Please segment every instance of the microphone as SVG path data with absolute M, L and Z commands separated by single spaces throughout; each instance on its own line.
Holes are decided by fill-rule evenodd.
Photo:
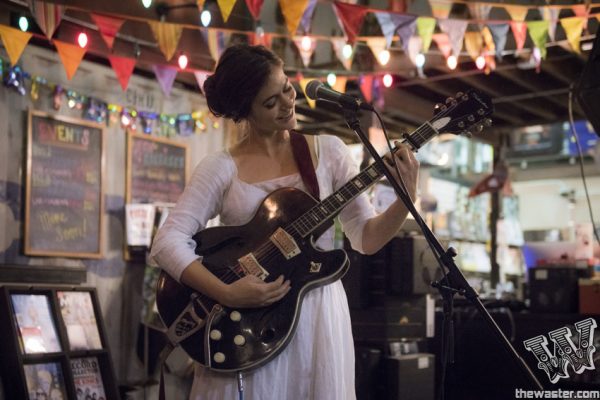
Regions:
M 339 105 L 343 108 L 355 111 L 359 109 L 373 111 L 373 107 L 369 104 L 363 102 L 355 97 L 338 92 L 326 86 L 318 80 L 312 80 L 307 84 L 305 92 L 308 97 L 313 100 L 323 100 L 335 103 Z

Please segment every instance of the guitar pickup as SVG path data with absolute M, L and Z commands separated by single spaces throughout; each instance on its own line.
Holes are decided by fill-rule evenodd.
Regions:
M 275 246 L 279 249 L 282 254 L 286 259 L 290 259 L 297 255 L 301 252 L 299 247 L 291 235 L 289 235 L 283 228 L 279 228 L 271 235 L 270 239 Z
M 256 258 L 252 253 L 249 253 L 238 259 L 239 264 L 247 276 L 248 275 L 253 275 L 259 278 L 264 281 L 269 275 L 269 274 L 260 264 Z

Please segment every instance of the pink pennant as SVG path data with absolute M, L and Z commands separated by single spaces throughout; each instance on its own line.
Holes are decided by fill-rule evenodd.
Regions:
M 264 0 L 245 0 L 248 9 L 252 15 L 255 20 L 259 20 L 260 14 L 260 12 L 262 8 Z
M 525 22 L 511 21 L 510 24 L 515 40 L 517 51 L 522 50 L 524 46 L 527 34 L 527 25 Z
M 196 79 L 198 86 L 202 93 L 204 94 L 203 86 L 209 74 L 209 72 L 205 71 L 193 71 L 194 75 Z
M 371 75 L 362 75 L 360 79 L 360 88 L 366 102 L 369 103 L 372 101 L 373 87 L 373 76 Z
M 177 69 L 167 66 L 153 65 L 152 68 L 156 76 L 160 86 L 165 96 L 169 97 L 171 92 L 174 81 L 177 74 Z

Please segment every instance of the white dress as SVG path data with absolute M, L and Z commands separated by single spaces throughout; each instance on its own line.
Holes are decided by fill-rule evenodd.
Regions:
M 276 358 L 256 370 L 244 374 L 244 400 L 250 400 L 323 400 L 355 400 L 354 373 L 354 350 L 349 311 L 343 284 L 339 281 L 311 291 L 304 298 L 296 332 L 289 344 Z M 226 225 L 242 225 L 249 221 L 266 195 L 279 187 L 294 187 L 306 190 L 298 173 L 254 184 L 245 183 L 238 178 L 235 162 L 225 150 L 207 157 L 200 162 L 180 199 L 154 240 L 152 254 L 158 264 L 178 280 L 185 267 L 198 257 L 194 252 L 195 243 L 190 237 L 203 228 L 210 218 L 220 214 L 220 222 Z M 322 135 L 317 140 L 318 165 L 316 171 L 321 198 L 327 197 L 357 174 L 358 169 L 344 143 L 334 136 Z M 194 380 L 190 400 L 238 400 L 238 387 L 235 375 L 214 372 L 196 363 Z M 355 249 L 362 251 L 362 231 L 365 221 L 376 214 L 365 195 L 360 195 L 339 214 L 342 227 Z M 333 229 L 328 229 L 317 242 L 318 247 L 330 250 L 333 246 Z

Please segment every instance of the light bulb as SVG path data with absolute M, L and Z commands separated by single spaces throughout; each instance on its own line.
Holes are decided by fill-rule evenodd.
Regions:
M 425 62 L 425 55 L 421 53 L 418 53 L 415 58 L 415 63 L 417 67 L 417 68 L 421 68 L 424 66 Z
M 383 77 L 383 83 L 386 88 L 388 88 L 392 86 L 393 82 L 393 77 L 389 74 L 385 74 Z
M 329 73 L 327 76 L 327 82 L 330 87 L 332 87 L 335 85 L 337 78 L 335 74 L 333 73 Z
M 387 50 L 383 50 L 379 53 L 378 57 L 379 63 L 382 65 L 387 65 L 390 59 L 390 52 Z
M 204 27 L 208 27 L 211 21 L 211 15 L 210 11 L 206 10 L 205 10 L 201 12 L 200 18 L 201 22 Z
M 301 40 L 301 49 L 306 52 L 310 51 L 312 47 L 312 39 L 308 36 L 303 36 Z
M 342 50 L 342 54 L 345 59 L 350 59 L 352 55 L 353 51 L 353 49 L 351 45 L 349 44 L 345 44 Z
M 450 55 L 447 59 L 447 66 L 452 70 L 456 69 L 457 65 L 457 60 L 456 56 L 452 55 Z
M 486 61 L 484 56 L 482 55 L 480 55 L 476 58 L 475 63 L 476 65 L 479 70 L 480 70 L 484 69 L 486 65 Z
M 86 33 L 82 32 L 78 35 L 77 40 L 78 44 L 81 48 L 85 48 L 87 46 L 88 42 L 88 38 Z
M 19 19 L 18 24 L 20 29 L 24 32 L 26 32 L 27 31 L 29 27 L 29 23 L 27 18 L 25 16 L 21 16 Z
M 183 70 L 187 67 L 188 63 L 188 58 L 185 54 L 181 54 L 178 59 L 178 63 L 179 67 Z
M 142 0 L 142 4 L 146 9 L 150 7 L 152 4 L 152 0 Z

